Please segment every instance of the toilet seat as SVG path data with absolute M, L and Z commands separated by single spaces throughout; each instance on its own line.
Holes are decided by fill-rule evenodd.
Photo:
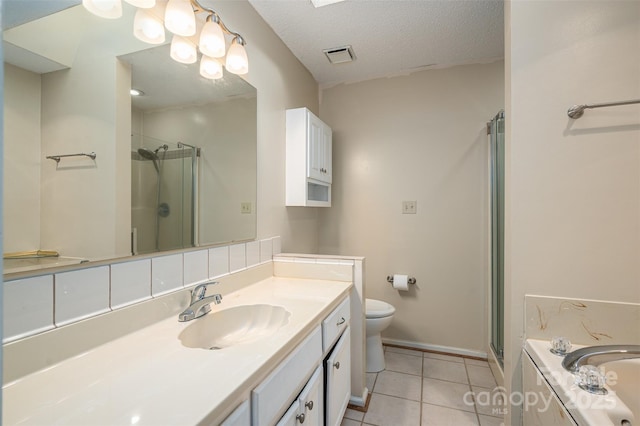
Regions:
M 374 299 L 366 299 L 365 304 L 366 318 L 382 318 L 390 316 L 395 313 L 395 308 L 391 305 L 383 301 L 378 300 Z

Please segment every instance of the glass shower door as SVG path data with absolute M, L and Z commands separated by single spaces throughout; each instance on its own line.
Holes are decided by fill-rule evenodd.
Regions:
M 492 261 L 491 270 L 492 279 L 491 286 L 491 346 L 501 366 L 503 365 L 504 339 L 504 193 L 505 171 L 504 163 L 505 159 L 504 142 L 504 112 L 500 111 L 490 123 L 491 187 L 491 257 Z

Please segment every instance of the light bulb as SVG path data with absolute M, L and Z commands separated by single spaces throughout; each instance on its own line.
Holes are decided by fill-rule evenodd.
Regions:
M 182 37 L 178 35 L 174 35 L 171 43 L 170 54 L 171 58 L 178 62 L 186 64 L 191 64 L 196 62 L 197 58 L 197 53 L 195 44 L 186 38 Z
M 112 19 L 116 19 L 122 16 L 122 5 L 121 0 L 83 0 L 82 3 L 85 8 L 90 12 L 95 15 L 103 18 Z
M 156 0 L 124 0 L 128 3 L 136 7 L 141 8 L 151 8 L 155 6 L 156 2 Z
M 134 22 L 134 36 L 140 40 L 152 44 L 162 44 L 165 40 L 165 33 L 164 26 L 161 20 L 155 16 L 146 9 L 138 9 L 135 15 Z
M 200 75 L 206 78 L 211 79 L 218 79 L 224 76 L 223 75 L 222 64 L 217 60 L 213 58 L 203 55 L 201 60 L 200 67 Z
M 165 25 L 168 30 L 177 35 L 184 36 L 193 36 L 196 32 L 196 23 L 195 14 L 189 0 L 169 0 L 166 7 L 165 16 Z
M 246 51 L 243 45 L 237 41 L 237 38 L 234 38 L 230 47 L 227 54 L 225 67 L 228 71 L 235 74 L 246 74 L 248 71 L 248 60 Z
M 214 58 L 224 57 L 225 53 L 225 40 L 223 32 L 219 24 L 209 19 L 204 25 L 200 34 L 199 45 L 199 50 L 205 55 Z

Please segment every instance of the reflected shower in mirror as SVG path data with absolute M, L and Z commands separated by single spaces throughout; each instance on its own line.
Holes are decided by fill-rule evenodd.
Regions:
M 229 73 L 217 81 L 200 78 L 196 65 L 175 64 L 168 53 L 169 45 L 152 47 L 134 38 L 131 31 L 135 8 L 123 3 L 123 19 L 112 21 L 93 16 L 80 5 L 69 7 L 70 1 L 51 0 L 47 2 L 5 2 L 3 41 L 5 78 L 4 87 L 4 231 L 4 252 L 60 253 L 59 258 L 13 269 L 5 263 L 5 273 L 61 265 L 66 257 L 70 263 L 118 258 L 134 254 L 252 239 L 256 236 L 255 206 L 256 198 L 256 90 L 240 77 Z M 96 152 L 96 157 L 64 157 L 59 163 L 46 156 Z M 49 6 L 40 13 L 39 3 L 60 5 L 54 14 Z M 131 98 L 129 89 L 140 88 L 145 95 Z M 137 215 L 154 210 L 153 215 L 142 218 L 139 224 Z M 251 205 L 250 213 L 243 213 L 240 205 Z M 200 148 L 199 158 L 192 147 Z M 29 14 L 18 13 L 29 7 Z

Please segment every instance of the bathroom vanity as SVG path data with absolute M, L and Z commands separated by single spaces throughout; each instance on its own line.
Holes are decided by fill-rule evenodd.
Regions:
M 350 383 L 350 282 L 271 276 L 231 292 L 225 292 L 224 287 L 208 289 L 208 294 L 222 292 L 222 303 L 211 307 L 211 313 L 192 321 L 178 322 L 177 314 L 5 384 L 3 390 L 3 424 L 97 424 L 214 424 L 239 425 L 297 424 L 339 425 L 351 394 Z M 197 347 L 209 337 L 185 339 L 186 330 L 214 315 L 231 319 L 233 310 L 243 313 L 261 311 L 252 323 L 243 324 L 247 328 L 260 327 L 268 331 L 262 339 L 259 332 L 246 341 L 234 338 L 229 327 L 220 322 L 217 342 L 228 342 L 212 349 Z M 148 304 L 171 304 L 171 298 L 159 298 L 130 308 L 139 310 L 140 315 L 149 310 Z M 89 331 L 100 334 L 100 325 L 105 326 L 104 319 Z M 83 339 L 81 332 L 72 337 L 68 332 L 65 338 Z M 271 315 L 274 311 L 280 315 L 274 320 Z

